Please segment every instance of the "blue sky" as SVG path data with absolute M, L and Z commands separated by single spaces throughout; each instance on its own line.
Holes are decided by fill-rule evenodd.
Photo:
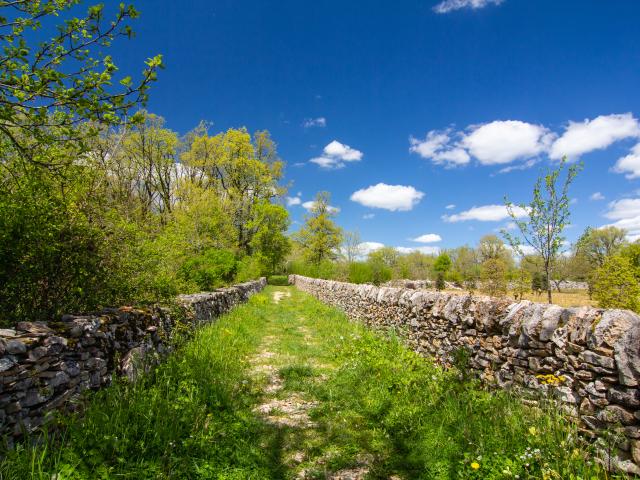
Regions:
M 483 235 L 508 225 L 500 206 L 505 194 L 516 201 L 528 201 L 536 175 L 564 154 L 584 162 L 585 167 L 572 188 L 572 225 L 566 235 L 573 241 L 587 225 L 615 224 L 627 227 L 633 239 L 640 235 L 640 145 L 640 83 L 640 3 L 636 0 L 510 0 L 334 1 L 190 1 L 149 0 L 136 3 L 143 15 L 135 24 L 137 39 L 117 43 L 112 53 L 124 71 L 138 71 L 144 58 L 163 53 L 166 67 L 152 91 L 148 110 L 166 117 L 168 126 L 184 134 L 202 119 L 213 122 L 213 132 L 235 127 L 269 130 L 278 144 L 279 155 L 287 162 L 286 181 L 293 183 L 289 195 L 301 204 L 289 206 L 296 230 L 305 213 L 304 205 L 321 189 L 331 192 L 333 205 L 341 209 L 336 219 L 344 229 L 359 231 L 363 240 L 408 248 L 439 248 L 475 243 Z M 411 240 L 427 234 L 428 243 Z

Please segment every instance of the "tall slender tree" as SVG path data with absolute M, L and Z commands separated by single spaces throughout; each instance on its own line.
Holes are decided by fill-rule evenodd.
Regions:
M 570 214 L 569 188 L 581 168 L 581 164 L 575 164 L 566 168 L 566 158 L 563 158 L 558 168 L 549 170 L 538 178 L 534 186 L 532 200 L 527 204 L 513 204 L 505 195 L 505 204 L 509 215 L 518 228 L 520 235 L 514 235 L 503 229 L 502 233 L 516 252 L 523 256 L 522 244 L 529 245 L 541 258 L 544 271 L 548 303 L 552 303 L 552 291 L 550 282 L 552 267 L 565 239 L 562 233 L 569 222 Z M 520 212 L 526 212 L 525 220 L 521 220 Z M 561 182 L 561 176 L 564 172 L 564 181 Z

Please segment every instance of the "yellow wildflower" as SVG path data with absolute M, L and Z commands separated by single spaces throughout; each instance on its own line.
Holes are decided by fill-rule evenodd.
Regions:
M 537 431 L 535 427 L 533 426 L 532 425 L 529 429 L 529 434 L 533 436 L 537 435 Z
M 480 466 L 479 463 L 476 462 L 472 462 L 471 465 L 470 465 L 472 469 L 477 470 L 481 467 Z

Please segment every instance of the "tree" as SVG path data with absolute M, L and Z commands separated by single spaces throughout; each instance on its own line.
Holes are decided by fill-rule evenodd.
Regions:
M 434 263 L 433 268 L 436 273 L 436 286 L 435 284 L 437 290 L 442 290 L 446 287 L 445 280 L 445 276 L 447 272 L 451 269 L 452 263 L 451 259 L 447 253 L 441 253 L 436 259 Z
M 309 214 L 305 218 L 305 225 L 297 232 L 296 239 L 303 249 L 305 259 L 312 264 L 317 266 L 326 260 L 336 260 L 339 248 L 342 242 L 342 231 L 332 220 L 336 213 L 334 209 L 329 204 L 330 196 L 328 192 L 319 192 L 317 195 Z
M 482 288 L 488 295 L 495 296 L 504 296 L 507 291 L 507 275 L 508 269 L 505 261 L 500 258 L 489 258 L 482 263 L 481 270 Z
M 289 239 L 285 234 L 289 226 L 289 218 L 287 210 L 282 206 L 266 202 L 264 202 L 258 205 L 256 217 L 253 221 L 257 224 L 256 232 L 251 241 L 251 248 L 254 253 L 260 260 L 262 264 L 264 273 L 276 273 L 279 267 L 283 262 L 291 247 Z
M 527 269 L 521 266 L 513 271 L 511 275 L 511 288 L 513 292 L 514 296 L 517 301 L 523 300 L 524 294 L 528 293 L 531 289 L 532 279 L 531 275 Z
M 477 286 L 477 282 L 480 276 L 480 269 L 479 256 L 475 249 L 468 246 L 462 246 L 450 251 L 452 258 L 453 256 L 453 270 L 458 273 L 462 280 L 463 285 L 469 292 L 473 292 Z
M 513 265 L 513 258 L 511 252 L 506 247 L 503 241 L 495 235 L 484 235 L 479 241 L 478 246 L 478 255 L 481 263 L 490 259 L 501 259 L 508 265 Z
M 602 266 L 597 269 L 595 276 L 594 292 L 593 295 L 598 302 L 599 306 L 605 308 L 621 308 L 640 312 L 640 284 L 638 281 L 638 270 L 634 266 L 631 259 L 624 255 L 614 255 L 607 258 Z
M 583 255 L 589 260 L 589 262 L 597 268 L 603 266 L 608 257 L 618 252 L 625 242 L 626 230 L 610 226 L 597 229 L 587 227 L 576 243 L 576 253 Z
M 196 132 L 189 136 L 190 146 L 181 156 L 185 177 L 204 188 L 209 188 L 228 201 L 231 216 L 236 232 L 236 243 L 243 254 L 251 255 L 252 240 L 257 231 L 258 225 L 255 221 L 262 203 L 271 201 L 283 195 L 286 190 L 277 184 L 282 177 L 283 163 L 278 157 L 275 144 L 267 131 L 256 132 L 252 138 L 246 129 L 231 129 L 212 137 L 201 126 Z
M 515 251 L 522 255 L 522 241 L 534 249 L 542 257 L 543 269 L 547 283 L 546 287 L 548 303 L 552 303 L 552 291 L 549 281 L 553 264 L 565 239 L 562 234 L 569 221 L 570 215 L 568 190 L 579 170 L 581 165 L 573 165 L 568 168 L 564 182 L 561 187 L 557 184 L 564 169 L 566 160 L 564 158 L 557 169 L 550 170 L 543 176 L 538 177 L 533 190 L 533 197 L 529 204 L 520 204 L 516 206 L 505 197 L 505 203 L 510 216 L 519 229 L 520 236 L 514 236 L 504 229 L 502 233 Z M 519 220 L 524 215 L 529 219 Z
M 176 162 L 176 157 L 179 141 L 177 134 L 171 130 L 164 128 L 164 118 L 143 111 L 144 120 L 129 131 L 122 134 L 114 151 L 107 159 L 109 171 L 116 174 L 111 176 L 117 183 L 119 190 L 125 191 L 129 200 L 135 196 L 142 210 L 143 218 L 153 212 L 159 213 L 162 221 L 166 222 L 174 203 L 173 193 L 175 189 L 174 183 L 177 179 Z
M 130 109 L 146 101 L 149 86 L 156 78 L 157 70 L 162 67 L 162 57 L 158 56 L 148 59 L 140 80 L 135 84 L 129 75 L 117 77 L 118 68 L 106 50 L 117 37 L 131 37 L 133 32 L 128 22 L 138 17 L 138 12 L 130 5 L 121 4 L 114 18 L 109 21 L 105 17 L 103 5 L 90 6 L 85 17 L 72 17 L 57 26 L 57 31 L 48 39 L 39 39 L 36 45 L 30 45 L 28 32 L 38 30 L 38 37 L 46 37 L 45 25 L 50 25 L 55 18 L 66 15 L 80 0 L 45 0 L 36 2 L 31 0 L 16 0 L 0 4 L 0 38 L 4 44 L 0 71 L 0 136 L 18 152 L 22 160 L 52 169 L 58 166 L 53 160 L 70 161 L 73 157 L 56 157 L 52 159 L 45 155 L 47 145 L 67 143 L 77 149 L 76 153 L 86 151 L 85 139 L 93 136 L 96 131 L 95 125 L 78 126 L 83 120 L 103 124 L 120 124 L 127 116 Z M 119 83 L 120 88 L 114 88 L 113 83 Z M 130 120 L 140 120 L 135 114 Z
M 439 273 L 446 274 L 450 269 L 452 265 L 451 259 L 447 253 L 441 253 L 436 259 L 433 266 L 434 271 Z
M 363 252 L 362 243 L 361 238 L 359 232 L 355 231 L 345 231 L 343 237 L 343 241 L 342 252 L 348 264 L 350 264 L 354 262 L 362 256 Z

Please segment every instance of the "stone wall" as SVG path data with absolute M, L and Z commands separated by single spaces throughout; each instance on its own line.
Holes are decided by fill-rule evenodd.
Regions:
M 55 410 L 60 408 L 73 409 L 75 400 L 84 389 L 97 389 L 110 384 L 114 375 L 123 374 L 133 378 L 139 368 L 147 368 L 151 362 L 160 360 L 169 350 L 174 327 L 179 319 L 191 328 L 210 321 L 246 300 L 253 294 L 262 290 L 266 284 L 266 279 L 257 280 L 205 293 L 177 297 L 177 310 L 158 306 L 148 309 L 125 307 L 109 309 L 90 315 L 66 315 L 56 322 L 19 322 L 14 329 L 0 329 L 0 435 L 5 436 L 10 446 L 13 439 L 42 425 Z
M 624 435 L 619 454 L 614 460 L 619 469 L 640 475 L 640 317 L 630 311 L 597 309 L 588 307 L 568 308 L 525 301 L 514 303 L 508 300 L 486 297 L 351 284 L 290 275 L 290 283 L 326 303 L 340 308 L 351 318 L 376 328 L 395 327 L 406 331 L 410 346 L 421 354 L 429 356 L 446 365 L 451 363 L 453 352 L 463 346 L 470 354 L 470 365 L 485 380 L 505 388 L 516 387 L 526 391 L 539 391 L 555 397 L 580 419 L 585 433 L 595 435 L 604 429 L 617 429 Z

